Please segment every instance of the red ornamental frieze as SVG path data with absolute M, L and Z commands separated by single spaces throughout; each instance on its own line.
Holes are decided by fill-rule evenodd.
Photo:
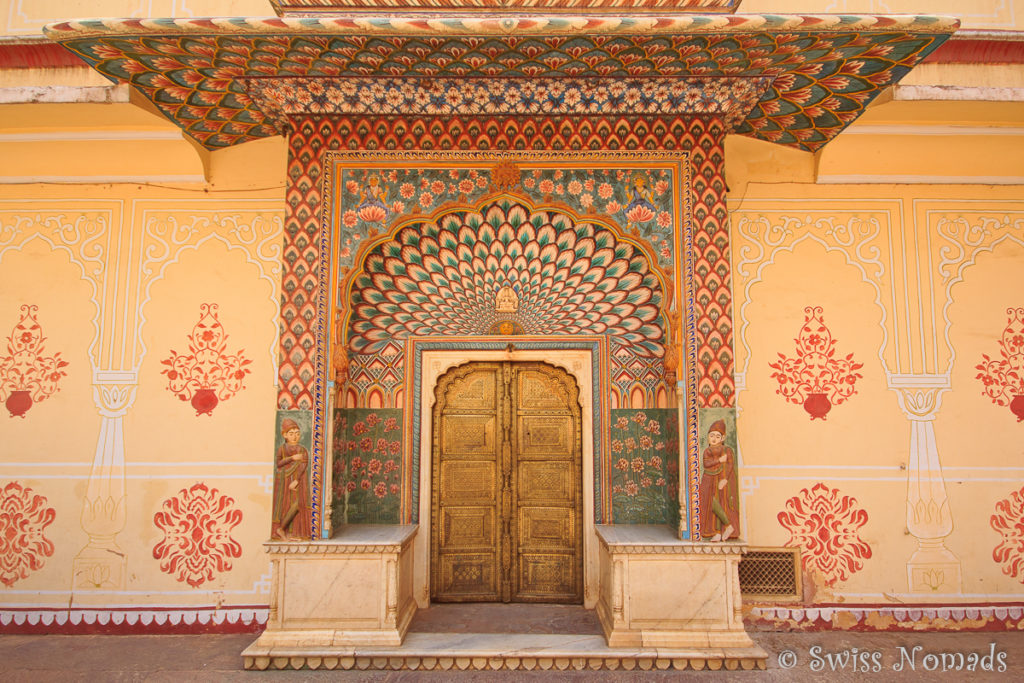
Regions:
M 991 399 L 993 403 L 1002 406 L 1008 406 L 1019 422 L 1024 421 L 1024 307 L 1007 309 L 1008 323 L 999 341 L 1000 357 L 992 359 L 986 354 L 982 354 L 983 362 L 974 367 L 981 372 L 975 377 L 983 383 L 983 394 Z
M 180 354 L 172 349 L 170 357 L 161 361 L 167 368 L 161 372 L 168 377 L 168 389 L 183 401 L 190 401 L 198 416 L 203 414 L 210 415 L 220 401 L 227 400 L 243 389 L 245 376 L 251 372 L 247 366 L 252 362 L 243 356 L 243 349 L 232 355 L 227 353 L 227 335 L 218 318 L 217 304 L 201 304 L 200 317 L 189 336 L 188 354 Z
M 836 358 L 836 341 L 823 320 L 823 307 L 805 307 L 805 322 L 798 332 L 795 356 L 788 357 L 779 352 L 779 360 L 768 365 L 776 371 L 770 376 L 780 384 L 776 391 L 790 403 L 801 404 L 812 419 L 825 419 L 832 406 L 841 404 L 856 393 L 855 382 L 863 376 L 858 371 L 864 365 L 853 360 L 853 353 Z
M 994 548 L 992 556 L 994 561 L 1002 565 L 1002 573 L 1024 583 L 1024 487 L 1019 490 L 1012 492 L 1008 497 L 996 503 L 996 512 L 990 519 L 990 526 L 1002 536 L 1000 543 Z
M 177 495 L 164 501 L 161 511 L 154 515 L 154 523 L 163 534 L 163 539 L 153 548 L 153 557 L 161 561 L 160 570 L 195 588 L 232 568 L 231 560 L 241 557 L 242 547 L 231 535 L 231 530 L 242 522 L 242 511 L 237 508 L 233 499 L 202 483 L 197 483 L 187 489 L 181 489 Z
M 52 355 L 46 355 L 43 344 L 46 340 L 36 316 L 38 309 L 36 305 L 26 304 L 21 306 L 21 315 L 7 341 L 7 354 L 0 357 L 0 397 L 12 417 L 24 417 L 33 404 L 47 399 L 59 390 L 58 382 L 67 374 L 64 369 L 69 363 L 62 359 L 59 352 Z
M 844 581 L 863 567 L 863 561 L 872 557 L 871 547 L 860 537 L 859 531 L 868 521 L 868 513 L 859 506 L 856 499 L 819 482 L 810 489 L 802 489 L 800 494 L 786 501 L 784 510 L 778 514 L 778 522 L 790 532 L 791 538 L 785 543 L 785 547 L 800 547 L 803 568 L 818 574 L 827 586 L 833 586 L 838 581 Z
M 0 493 L 0 582 L 11 588 L 17 580 L 26 578 L 30 572 L 43 568 L 45 558 L 53 555 L 56 546 L 44 535 L 45 528 L 55 520 L 55 510 L 47 505 L 47 499 L 16 482 L 9 482 Z

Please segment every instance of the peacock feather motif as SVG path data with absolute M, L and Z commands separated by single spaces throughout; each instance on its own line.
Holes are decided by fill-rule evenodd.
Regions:
M 505 196 L 475 210 L 458 209 L 404 228 L 369 252 L 352 288 L 349 345 L 355 353 L 375 353 L 391 341 L 417 335 L 487 335 L 506 328 L 530 335 L 604 334 L 615 344 L 627 346 L 643 357 L 661 357 L 664 353 L 661 317 L 662 289 L 645 253 L 604 226 L 580 221 L 558 210 L 536 210 Z M 509 306 L 509 289 L 518 299 Z

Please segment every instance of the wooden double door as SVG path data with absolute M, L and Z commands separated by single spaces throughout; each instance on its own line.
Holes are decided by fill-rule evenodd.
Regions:
M 452 602 L 533 602 L 582 603 L 582 501 L 581 424 L 578 388 L 572 375 L 545 363 L 479 362 L 456 367 L 438 381 L 433 419 L 432 506 L 431 533 L 431 599 Z

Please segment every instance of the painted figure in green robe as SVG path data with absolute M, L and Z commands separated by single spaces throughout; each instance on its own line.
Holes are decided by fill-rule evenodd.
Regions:
M 703 470 L 699 486 L 699 515 L 702 539 L 706 541 L 720 541 L 739 536 L 737 489 L 735 479 L 735 455 L 732 448 L 724 444 L 726 429 L 724 420 L 718 420 L 709 427 L 708 438 L 709 446 L 703 451 L 702 460 Z

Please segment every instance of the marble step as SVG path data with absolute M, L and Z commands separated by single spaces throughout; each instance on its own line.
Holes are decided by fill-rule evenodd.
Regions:
M 244 667 L 251 670 L 288 669 L 454 671 L 585 670 L 746 670 L 766 668 L 766 653 L 760 648 L 704 648 L 682 649 L 645 648 L 609 648 L 601 635 L 477 633 L 422 633 L 410 632 L 400 647 L 367 646 L 363 647 L 312 648 L 290 647 L 259 648 L 254 644 L 243 652 Z

